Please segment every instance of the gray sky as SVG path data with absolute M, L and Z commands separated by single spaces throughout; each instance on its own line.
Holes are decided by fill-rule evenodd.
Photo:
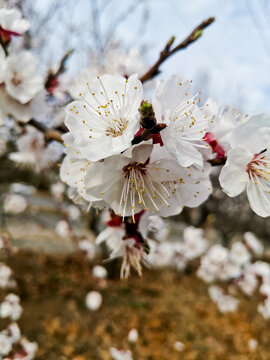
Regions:
M 160 77 L 166 78 L 175 72 L 193 79 L 195 83 L 200 84 L 200 90 L 211 96 L 221 105 L 226 104 L 240 106 L 245 113 L 270 112 L 270 7 L 270 0 L 148 0 L 146 8 L 144 1 L 135 0 L 142 4 L 131 15 L 120 18 L 116 33 L 117 37 L 126 49 L 147 44 L 149 48 L 146 54 L 146 60 L 151 65 L 156 59 L 160 51 L 171 35 L 176 35 L 176 43 L 182 40 L 197 25 L 208 16 L 216 16 L 216 22 L 205 30 L 202 38 L 187 49 L 176 54 L 163 65 Z M 84 49 L 89 41 L 89 32 L 83 30 L 93 31 L 95 25 L 91 19 L 90 0 L 69 0 L 70 4 L 57 20 L 52 38 L 54 48 L 60 41 L 63 21 L 72 21 L 75 30 L 79 30 L 80 45 L 75 36 L 70 38 L 68 45 L 64 43 L 62 46 L 74 46 L 76 51 L 71 60 L 70 65 L 72 69 L 79 69 L 86 65 L 85 60 L 80 51 Z M 102 29 L 108 30 L 112 19 L 120 15 L 134 0 L 96 0 L 104 10 L 100 19 L 100 25 Z M 148 13 L 149 20 L 144 27 L 142 20 L 142 13 Z M 138 30 L 142 30 L 140 38 L 138 38 Z M 54 58 L 50 52 L 46 56 Z M 46 4 L 41 1 L 42 7 Z
M 198 24 L 204 19 L 210 16 L 216 16 L 216 22 L 205 31 L 201 39 L 186 50 L 177 54 L 162 66 L 162 78 L 174 73 L 179 73 L 195 80 L 202 76 L 201 72 L 206 73 L 210 77 L 209 94 L 220 104 L 226 103 L 235 105 L 240 104 L 243 111 L 251 113 L 258 112 L 270 112 L 270 2 L 266 0 L 169 0 L 150 0 L 151 15 L 145 36 L 154 45 L 148 56 L 148 60 L 155 59 L 159 51 L 173 33 L 179 40 L 184 37 Z M 128 25 L 123 23 L 124 30 L 119 29 L 121 34 L 128 34 Z

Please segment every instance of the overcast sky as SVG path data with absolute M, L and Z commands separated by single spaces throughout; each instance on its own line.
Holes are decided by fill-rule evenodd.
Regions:
M 195 84 L 199 84 L 202 92 L 211 96 L 221 105 L 228 104 L 240 107 L 244 113 L 270 112 L 270 0 L 148 0 L 141 5 L 129 16 L 121 20 L 116 32 L 117 37 L 127 49 L 139 45 L 147 44 L 151 47 L 146 54 L 148 63 L 152 64 L 156 59 L 160 51 L 171 35 L 175 35 L 178 42 L 182 40 L 196 26 L 203 20 L 213 15 L 216 19 L 215 23 L 205 30 L 202 37 L 187 49 L 176 54 L 163 65 L 161 77 L 165 78 L 174 73 L 179 73 L 193 80 Z M 72 19 L 75 28 L 80 29 L 79 35 L 80 45 L 71 37 L 69 46 L 74 46 L 76 51 L 70 62 L 72 68 L 84 67 L 80 50 L 89 39 L 89 32 L 83 30 L 93 28 L 90 8 L 91 4 L 90 0 L 69 0 L 71 5 L 66 12 L 61 12 L 61 17 L 55 24 L 52 38 L 54 49 L 57 43 L 55 36 L 60 36 L 63 23 Z M 130 4 L 141 0 L 91 0 L 98 2 L 104 10 L 101 17 L 101 28 L 108 29 L 112 18 L 119 16 Z M 142 13 L 147 10 L 149 20 L 142 26 Z M 138 39 L 138 29 L 144 30 Z M 49 2 L 39 1 L 43 7 Z M 51 58 L 53 53 L 48 52 L 47 56 Z
M 210 84 L 205 80 L 207 92 L 221 104 L 227 103 L 241 106 L 243 111 L 250 113 L 261 112 L 270 112 L 270 1 L 265 0 L 168 0 L 150 0 L 150 19 L 144 36 L 154 45 L 148 56 L 148 61 L 155 59 L 160 48 L 164 45 L 171 35 L 175 35 L 179 40 L 186 36 L 190 31 L 204 19 L 212 16 L 216 16 L 216 22 L 206 29 L 201 39 L 186 50 L 177 54 L 171 59 L 166 62 L 162 68 L 163 72 L 161 76 L 168 76 L 172 73 L 180 73 L 200 82 L 200 86 L 206 77 L 210 76 Z M 124 23 L 123 27 L 119 29 L 119 36 L 125 34 L 132 39 L 132 35 L 129 29 L 130 24 Z

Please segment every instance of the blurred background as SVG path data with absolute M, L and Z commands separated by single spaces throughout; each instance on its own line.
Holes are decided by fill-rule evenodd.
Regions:
M 213 97 L 220 105 L 227 104 L 233 105 L 249 113 L 266 112 L 270 110 L 268 98 L 270 90 L 269 79 L 270 45 L 270 4 L 268 0 L 229 0 L 225 1 L 219 0 L 167 0 L 128 0 L 94 1 L 82 0 L 74 1 L 70 0 L 60 1 L 20 1 L 25 12 L 33 19 L 31 29 L 33 36 L 33 46 L 37 48 L 44 60 L 44 65 L 53 64 L 70 48 L 76 49 L 69 65 L 69 72 L 73 75 L 92 61 L 94 56 L 101 56 L 110 48 L 120 46 L 127 50 L 135 46 L 141 50 L 146 61 L 152 64 L 165 44 L 173 34 L 179 43 L 196 26 L 204 19 L 214 15 L 216 20 L 199 42 L 187 50 L 170 58 L 162 67 L 161 77 L 165 78 L 174 73 L 181 73 L 195 81 L 196 87 L 203 88 L 203 95 Z
M 269 263 L 270 222 L 252 213 L 245 194 L 235 198 L 229 198 L 221 191 L 217 181 L 218 169 L 213 173 L 214 191 L 208 201 L 197 209 L 186 209 L 178 216 L 170 219 L 166 226 L 166 246 L 160 250 L 159 259 L 164 266 L 145 269 L 141 279 L 134 272 L 126 282 L 119 279 L 120 261 L 107 262 L 108 252 L 104 245 L 97 248 L 94 244 L 96 236 L 104 227 L 104 222 L 93 208 L 89 213 L 85 207 L 76 207 L 67 195 L 67 189 L 59 180 L 59 168 L 54 160 L 51 167 L 36 171 L 29 167 L 18 166 L 8 158 L 6 152 L 0 155 L 0 238 L 3 244 L 0 260 L 12 269 L 17 286 L 10 287 L 20 298 L 23 312 L 18 324 L 29 340 L 37 343 L 36 360 L 59 360 L 130 360 L 129 354 L 120 352 L 113 357 L 110 347 L 132 351 L 133 359 L 162 360 L 168 359 L 207 360 L 223 360 L 270 359 L 269 323 L 257 310 L 257 305 L 266 298 L 256 290 L 252 298 L 235 289 L 233 280 L 221 284 L 228 294 L 239 298 L 238 310 L 225 313 L 208 297 L 209 286 L 195 275 L 200 263 L 200 257 L 181 268 L 181 261 L 170 265 L 170 242 L 184 241 L 185 229 L 190 226 L 201 228 L 209 246 L 219 244 L 231 248 L 232 244 L 243 240 L 246 232 L 254 233 L 266 250 L 260 259 Z M 270 103 L 268 99 L 270 92 L 270 2 L 266 0 L 88 0 L 16 0 L 0 1 L 0 5 L 16 6 L 30 22 L 30 31 L 10 45 L 13 51 L 25 46 L 40 58 L 40 70 L 46 79 L 49 69 L 57 69 L 62 58 L 70 49 L 74 50 L 67 60 L 65 75 L 70 81 L 86 67 L 103 63 L 108 51 L 123 48 L 126 52 L 137 47 L 147 69 L 154 63 L 171 36 L 176 36 L 175 44 L 180 43 L 200 22 L 214 15 L 216 21 L 205 30 L 201 38 L 163 63 L 157 79 L 167 78 L 172 74 L 181 74 L 193 80 L 194 91 L 202 90 L 202 100 L 212 97 L 220 106 L 228 105 L 239 109 L 243 114 L 270 113 Z M 47 124 L 63 126 L 64 109 L 67 98 L 56 100 L 50 97 L 48 103 L 53 111 L 46 113 Z M 7 127 L 12 130 L 7 146 L 9 152 L 16 151 L 16 135 L 23 135 L 9 118 Z M 94 297 L 92 302 L 85 296 L 93 291 L 100 293 L 103 300 Z M 138 339 L 131 342 L 129 334 L 133 328 L 138 332 Z M 9 194 L 22 196 L 24 200 L 7 201 Z M 7 292 L 4 286 L 0 291 L 1 302 Z M 150 99 L 154 87 L 150 85 L 146 91 Z M 0 316 L 0 324 L 4 328 L 8 322 Z M 102 265 L 103 270 L 97 270 L 96 265 Z M 9 356 L 6 360 L 19 358 Z M 59 114 L 60 124 L 55 119 Z M 22 211 L 13 211 L 21 206 Z

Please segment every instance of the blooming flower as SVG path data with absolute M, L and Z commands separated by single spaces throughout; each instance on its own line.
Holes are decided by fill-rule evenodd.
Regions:
M 27 202 L 23 196 L 15 194 L 10 194 L 6 196 L 4 200 L 4 209 L 6 213 L 10 213 L 17 214 L 23 212 L 27 207 Z
M 264 248 L 262 244 L 252 232 L 246 232 L 244 235 L 244 239 L 247 246 L 253 253 L 259 256 L 263 254 Z
M 3 124 L 6 120 L 7 116 L 9 115 L 21 122 L 27 123 L 30 119 L 34 118 L 40 121 L 44 115 L 48 112 L 46 106 L 45 100 L 44 91 L 40 91 L 31 101 L 25 104 L 22 104 L 18 101 L 9 95 L 4 87 L 0 87 L 0 124 Z
M 101 74 L 105 72 L 100 70 L 98 66 L 92 64 L 92 65 L 85 68 L 74 78 L 72 84 L 69 89 L 68 88 L 70 94 L 73 99 L 80 99 L 82 95 L 78 95 L 82 93 L 86 95 L 89 91 L 88 87 L 86 85 L 85 87 L 86 83 L 91 84 L 94 79 L 99 75 L 100 76 Z
M 250 272 L 247 270 L 246 269 L 243 273 L 242 277 L 239 279 L 237 283 L 239 287 L 246 295 L 251 296 L 254 292 L 258 284 L 258 282 L 257 278 L 255 274 Z
M 0 334 L 0 355 L 8 355 L 12 348 L 12 344 L 10 340 L 9 336 L 2 332 Z
M 19 341 L 19 340 L 21 336 L 21 332 L 19 327 L 17 323 L 11 323 L 8 327 L 7 329 L 10 337 L 11 342 L 14 343 L 18 341 Z
M 60 172 L 60 177 L 62 181 L 70 186 L 75 189 L 78 195 L 77 198 L 81 199 L 82 198 L 91 204 L 100 200 L 99 198 L 87 195 L 85 189 L 84 179 L 87 168 L 92 164 L 86 159 L 82 155 L 79 150 L 74 144 L 74 138 L 70 133 L 66 133 L 63 137 L 65 148 L 66 157 L 64 159 L 61 165 Z
M 140 77 L 147 69 L 147 67 L 140 55 L 138 49 L 133 48 L 127 53 L 121 49 L 114 49 L 107 52 L 105 57 L 104 66 L 104 72 L 111 74 L 119 74 L 127 78 L 134 74 L 138 74 Z
M 2 263 L 0 263 L 0 288 L 5 288 L 10 286 L 11 284 L 12 286 L 11 278 L 12 272 L 10 268 L 6 265 Z
M 61 155 L 62 152 L 60 147 L 57 147 L 55 143 L 51 143 L 45 148 L 45 143 L 44 136 L 41 132 L 28 125 L 26 134 L 21 136 L 17 142 L 18 149 L 19 151 L 14 153 L 10 153 L 9 157 L 11 160 L 24 165 L 32 166 L 36 171 L 40 171 L 48 166 L 52 163 L 57 161 Z
M 25 104 L 34 98 L 37 93 L 43 88 L 43 81 L 42 77 L 37 73 L 38 65 L 38 59 L 29 51 L 23 51 L 20 53 L 11 55 L 7 57 L 6 64 L 6 69 L 4 78 L 6 87 L 5 87 L 8 94 L 20 102 L 20 103 Z
M 238 195 L 246 189 L 250 205 L 254 212 L 263 217 L 270 216 L 270 118 L 264 115 L 260 115 L 256 117 L 253 117 L 247 122 L 239 126 L 232 134 L 231 140 L 232 148 L 228 153 L 228 159 L 220 174 L 219 181 L 224 190 L 229 196 L 233 197 Z M 252 142 L 250 137 L 252 133 Z
M 27 354 L 23 357 L 21 358 L 24 360 L 33 360 L 35 357 L 38 347 L 37 343 L 28 341 L 25 337 L 22 337 L 20 341 L 20 345 L 21 345 L 24 351 L 24 354 Z M 22 354 L 18 355 L 21 356 L 21 355 Z
M 149 241 L 150 249 L 151 249 L 150 253 L 147 257 L 147 262 L 152 266 L 150 267 L 158 268 L 162 268 L 164 267 L 173 265 L 178 269 L 182 270 L 185 266 L 187 264 L 180 264 L 184 266 L 179 266 L 179 261 L 178 261 L 174 259 L 175 253 L 175 244 L 169 241 L 164 241 L 160 243 L 157 243 L 153 241 Z
M 213 245 L 201 259 L 201 264 L 198 270 L 197 275 L 206 282 L 209 283 L 217 279 L 219 279 L 224 269 L 227 265 L 229 260 L 229 250 L 222 246 L 218 244 L 217 245 Z
M 209 124 L 209 117 L 203 113 L 197 105 L 201 100 L 191 94 L 191 87 L 190 82 L 181 76 L 173 75 L 166 81 L 160 81 L 156 88 L 153 98 L 153 106 L 158 123 L 166 123 L 167 127 L 161 132 L 161 137 L 165 146 L 172 156 L 176 157 L 180 165 L 186 167 L 195 164 L 202 166 L 203 159 L 199 149 L 207 146 L 201 141 L 205 135 Z
M 65 122 L 74 138 L 74 143 L 85 159 L 92 161 L 96 161 L 107 157 L 114 154 L 118 154 L 129 147 L 134 136 L 139 129 L 139 114 L 138 109 L 142 99 L 142 85 L 135 74 L 128 79 L 120 76 L 104 75 L 96 78 L 91 84 L 86 82 L 87 92 L 85 92 L 82 84 L 81 99 L 70 104 L 66 107 L 67 116 Z
M 144 239 L 148 239 L 148 234 L 154 235 L 154 238 L 159 241 L 163 241 L 167 236 L 169 231 L 167 224 L 165 222 L 159 215 L 150 213 L 151 212 L 144 212 L 140 218 L 138 229 Z
M 179 213 L 183 206 L 195 207 L 205 201 L 211 191 L 211 185 L 209 179 L 207 170 L 200 170 L 195 167 L 183 168 L 178 163 L 173 160 L 160 159 L 159 155 L 154 151 L 151 153 L 153 149 L 159 151 L 161 147 L 159 145 L 143 144 L 137 146 L 133 146 L 122 154 L 107 158 L 102 162 L 98 162 L 93 164 L 87 169 L 85 179 L 86 193 L 92 196 L 100 197 L 113 209 L 116 214 L 123 217 L 132 216 L 134 221 L 134 215 L 143 210 L 155 212 L 160 212 L 160 215 L 165 216 Z M 161 160 L 154 160 L 158 158 Z
M 18 296 L 12 293 L 7 295 L 4 299 L 4 300 L 0 305 L 0 317 L 3 318 L 9 318 L 14 321 L 17 321 L 20 317 L 22 313 L 22 308 L 20 304 L 20 300 Z
M 269 263 L 262 261 L 255 261 L 250 267 L 250 271 L 262 280 L 262 281 L 266 283 L 270 283 L 270 267 Z
M 208 143 L 211 147 L 213 152 L 217 158 L 221 158 L 225 156 L 227 152 L 231 149 L 230 139 L 232 131 L 246 119 L 242 115 L 240 112 L 227 106 L 223 107 L 219 110 L 217 106 L 211 98 L 206 101 L 206 105 L 203 110 L 204 113 L 211 118 L 208 130 L 204 137 L 204 141 Z
M 236 311 L 239 304 L 239 301 L 233 297 L 229 295 L 224 294 L 224 293 L 223 289 L 217 286 L 210 286 L 208 290 L 209 292 L 210 297 L 212 301 L 216 303 L 220 312 L 223 313 L 234 312 Z
M 184 256 L 186 258 L 190 260 L 200 256 L 205 252 L 208 246 L 208 242 L 207 241 L 203 236 L 203 231 L 202 229 L 198 229 L 192 226 L 189 226 L 184 229 L 183 237 L 184 241 L 181 245 L 180 249 L 178 249 Z
M 242 243 L 238 241 L 233 244 L 231 249 L 230 252 L 230 259 L 235 263 L 241 266 L 244 265 L 250 261 L 251 257 L 250 253 L 249 252 L 243 243 Z
M 3 41 L 5 42 L 9 40 L 10 40 L 11 36 L 18 36 L 23 34 L 28 30 L 30 25 L 28 21 L 26 19 L 22 19 L 22 15 L 20 11 L 14 8 L 9 9 L 7 8 L 1 8 L 0 11 L 0 35 Z
M 114 75 L 120 75 L 127 78 L 134 74 L 138 74 L 140 77 L 147 69 L 147 67 L 140 55 L 138 49 L 133 48 L 127 53 L 121 49 L 113 49 L 106 52 L 104 61 L 103 65 L 99 64 L 94 61 L 91 65 L 83 69 L 75 78 L 71 87 L 70 85 L 69 91 L 73 99 L 81 98 L 77 95 L 82 92 L 82 85 L 86 82 L 90 83 L 95 79 L 97 75 L 107 74 Z M 88 90 L 86 87 L 86 93 Z

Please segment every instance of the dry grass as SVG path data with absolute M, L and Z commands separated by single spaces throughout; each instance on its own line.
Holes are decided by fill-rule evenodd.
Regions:
M 24 313 L 19 323 L 26 336 L 31 340 L 37 341 L 39 345 L 37 360 L 62 360 L 66 359 L 81 360 L 103 360 L 110 359 L 109 350 L 112 346 L 125 349 L 132 349 L 135 360 L 177 360 L 208 360 L 217 359 L 221 360 L 270 359 L 270 325 L 256 312 L 257 300 L 241 298 L 240 310 L 236 314 L 221 315 L 208 297 L 207 288 L 193 273 L 180 275 L 168 270 L 158 271 L 145 271 L 143 278 L 139 280 L 134 274 L 127 282 L 118 279 L 108 280 L 106 287 L 100 289 L 92 277 L 89 269 L 79 256 L 57 257 L 22 251 L 9 260 L 9 265 L 13 268 L 19 286 L 17 291 L 21 297 Z M 92 313 L 87 310 L 84 303 L 86 293 L 94 288 L 103 294 L 103 304 L 99 311 Z M 135 326 L 139 332 L 139 342 L 131 348 L 127 341 L 128 331 Z M 252 354 L 247 344 L 252 337 L 259 341 L 259 348 Z M 186 350 L 180 354 L 174 350 L 174 343 L 178 340 L 186 344 Z

